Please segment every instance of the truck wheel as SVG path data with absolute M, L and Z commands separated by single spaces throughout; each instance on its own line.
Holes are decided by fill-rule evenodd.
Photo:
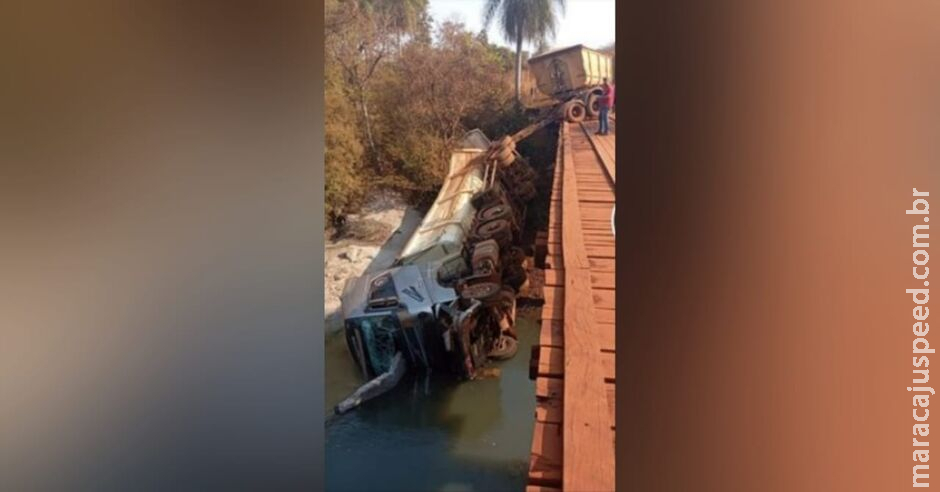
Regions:
M 471 199 L 471 203 L 476 210 L 480 210 L 496 204 L 502 203 L 501 193 L 494 187 L 475 193 Z
M 521 183 L 516 191 L 516 195 L 520 201 L 524 203 L 529 201 L 535 198 L 536 194 L 536 190 L 534 186 L 530 181 L 526 183 Z
M 488 300 L 487 304 L 491 307 L 502 309 L 511 309 L 516 298 L 516 291 L 510 287 L 503 285 L 501 288 L 499 293 Z
M 469 299 L 486 300 L 495 297 L 500 293 L 501 285 L 495 282 L 480 282 L 471 285 L 467 285 L 461 290 L 460 294 L 462 298 Z
M 521 247 L 513 247 L 509 248 L 506 258 L 508 264 L 519 265 L 523 264 L 526 258 L 526 252 Z
M 579 100 L 568 102 L 565 112 L 565 118 L 567 122 L 577 123 L 583 121 L 586 115 L 586 109 L 584 103 Z
M 493 349 L 489 352 L 488 357 L 494 360 L 507 360 L 512 358 L 518 351 L 518 341 L 506 335 L 500 337 L 494 345 Z
M 590 93 L 586 100 L 586 112 L 588 117 L 593 119 L 599 116 L 600 109 L 598 99 L 599 95 L 595 93 Z
M 513 182 L 516 183 L 527 181 L 533 181 L 536 177 L 534 170 L 529 166 L 521 162 L 507 169 L 506 170 L 506 175 L 510 177 Z
M 512 229 L 511 224 L 508 220 L 502 219 L 496 219 L 480 225 L 475 229 L 475 236 L 481 239 L 494 239 L 500 246 L 504 246 L 510 243 L 512 239 Z
M 493 220 L 502 219 L 511 220 L 513 213 L 512 209 L 510 206 L 503 204 L 491 206 L 480 211 L 477 216 L 480 223 L 482 224 Z
M 513 289 L 517 294 L 521 286 L 525 283 L 528 278 L 525 268 L 520 265 L 512 265 L 507 268 L 504 273 L 502 278 L 503 284 Z

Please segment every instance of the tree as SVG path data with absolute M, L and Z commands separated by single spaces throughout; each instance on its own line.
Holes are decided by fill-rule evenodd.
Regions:
M 436 196 L 448 164 L 451 151 L 466 130 L 478 127 L 491 137 L 506 134 L 524 124 L 525 114 L 514 104 L 511 77 L 514 58 L 512 49 L 489 44 L 484 33 L 471 33 L 460 23 L 433 24 L 427 12 L 427 0 L 327 0 L 325 8 L 326 33 L 325 66 L 326 145 L 325 184 L 328 221 L 336 223 L 355 212 L 369 199 L 369 190 L 385 187 L 401 192 L 415 205 L 426 204 Z
M 340 68 L 349 93 L 359 111 L 361 124 L 365 137 L 370 162 L 375 166 L 378 152 L 373 129 L 373 116 L 370 112 L 370 92 L 371 84 L 381 64 L 401 48 L 402 37 L 412 34 L 422 37 L 422 29 L 427 30 L 426 0 L 405 0 L 397 2 L 385 2 L 373 0 L 332 0 L 325 5 L 326 49 L 329 63 L 336 63 Z
M 360 143 L 355 114 L 345 109 L 348 105 L 341 74 L 336 64 L 327 63 L 325 67 L 324 80 L 325 87 L 324 95 L 326 112 L 329 116 L 325 121 L 325 209 L 327 224 L 334 224 L 349 211 L 357 208 L 365 193 L 366 182 L 363 177 L 361 162 L 364 148 Z
M 408 43 L 399 57 L 382 72 L 376 84 L 384 89 L 376 96 L 377 140 L 380 144 L 382 160 L 395 168 L 399 176 L 407 181 L 410 194 L 419 202 L 434 198 L 449 161 L 450 152 L 467 129 L 479 127 L 485 131 L 513 105 L 512 92 L 506 76 L 510 69 L 505 51 L 483 42 L 458 23 L 444 22 L 437 30 L 437 40 L 434 44 Z
M 361 7 L 376 14 L 384 16 L 390 20 L 390 24 L 400 48 L 403 36 L 416 35 L 420 37 L 428 33 L 429 18 L 427 12 L 428 0 L 398 0 L 394 1 L 380 0 L 359 0 Z
M 537 55 L 545 53 L 551 50 L 551 47 L 548 43 L 548 39 L 544 39 L 539 41 L 536 45 L 535 54 Z
M 565 0 L 486 0 L 484 7 L 484 29 L 488 28 L 494 20 L 498 20 L 501 33 L 507 41 L 514 42 L 516 50 L 515 85 L 515 96 L 517 102 L 521 102 L 522 53 L 523 42 L 536 43 L 542 42 L 547 38 L 554 38 L 557 28 L 557 19 L 553 4 L 557 4 L 563 14 L 567 4 Z

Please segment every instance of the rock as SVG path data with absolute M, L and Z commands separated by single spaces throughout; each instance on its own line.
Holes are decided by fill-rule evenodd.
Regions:
M 363 218 L 352 222 L 348 225 L 344 234 L 344 238 L 370 242 L 384 242 L 390 234 L 392 226 L 382 221 L 371 218 Z
M 421 213 L 408 207 L 405 201 L 395 193 L 387 192 L 378 192 L 358 214 L 349 215 L 342 231 L 327 241 L 324 261 L 325 275 L 325 305 L 328 330 L 342 326 L 341 305 L 340 299 L 346 282 L 351 278 L 362 275 L 369 268 L 380 269 L 388 267 L 395 255 L 403 246 L 402 239 L 419 225 L 422 219 Z M 393 232 L 397 234 L 392 244 L 387 243 Z M 389 248 L 388 253 L 382 248 Z

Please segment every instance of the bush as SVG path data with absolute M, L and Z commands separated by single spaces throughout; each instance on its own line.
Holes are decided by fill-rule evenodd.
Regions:
M 328 219 L 333 220 L 357 209 L 370 190 L 385 187 L 400 191 L 414 204 L 421 206 L 433 201 L 448 166 L 450 151 L 468 129 L 479 128 L 493 139 L 521 128 L 526 122 L 525 116 L 514 102 L 512 84 L 513 58 L 511 51 L 487 43 L 485 37 L 469 33 L 462 25 L 448 22 L 438 26 L 435 42 L 425 31 L 403 36 L 401 29 L 389 29 L 385 36 L 377 26 L 394 25 L 373 18 L 383 14 L 383 9 L 359 10 L 355 4 L 333 1 L 328 4 L 327 14 L 334 33 L 326 42 L 335 48 L 327 50 L 326 123 L 326 194 Z M 367 127 L 371 132 L 375 144 L 374 153 L 367 137 Z
M 335 71 L 328 70 L 325 79 L 325 109 L 326 113 L 325 126 L 325 196 L 326 218 L 328 223 L 334 223 L 348 212 L 356 209 L 361 203 L 364 194 L 365 184 L 362 162 L 363 148 L 359 140 L 358 130 L 354 121 L 355 117 L 349 109 L 342 86 Z

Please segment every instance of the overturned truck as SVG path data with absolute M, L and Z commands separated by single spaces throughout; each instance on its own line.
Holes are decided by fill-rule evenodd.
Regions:
M 390 269 L 348 280 L 341 297 L 346 341 L 352 357 L 368 382 L 335 408 L 340 414 L 394 387 L 408 367 L 444 371 L 472 380 L 489 360 L 511 358 L 517 350 L 514 326 L 516 294 L 526 281 L 525 254 L 519 243 L 526 213 L 526 204 L 536 196 L 534 170 L 515 150 L 515 140 L 509 136 L 493 144 L 479 129 L 464 136 L 459 148 L 452 153 L 449 170 L 437 199 Z

